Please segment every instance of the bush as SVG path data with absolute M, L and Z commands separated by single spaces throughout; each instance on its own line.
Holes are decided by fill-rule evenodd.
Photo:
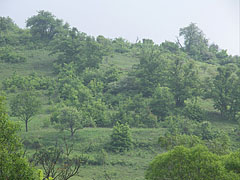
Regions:
M 184 134 L 189 135 L 193 135 L 197 136 L 203 140 L 211 140 L 218 137 L 219 136 L 219 132 L 214 128 L 212 127 L 211 122 L 208 121 L 198 122 L 188 119 L 185 118 L 181 116 L 169 116 L 165 122 L 161 123 L 164 127 L 168 128 L 167 131 L 172 135 Z
M 5 48 L 0 48 L 0 60 L 7 63 L 21 63 L 26 61 L 26 58 L 20 54 L 14 51 L 12 48 L 8 47 L 3 47 Z
M 50 78 L 44 77 L 45 76 L 40 76 L 35 73 L 33 73 L 27 76 L 22 76 L 15 73 L 13 75 L 8 78 L 2 81 L 3 89 L 11 92 L 15 92 L 18 89 L 22 90 L 31 89 L 42 90 L 46 90 L 50 87 L 49 86 L 53 84 L 53 83 Z
M 99 153 L 94 156 L 89 156 L 87 162 L 89 165 L 102 165 L 107 164 L 108 153 L 107 155 L 107 153 L 103 148 Z
M 198 137 L 194 135 L 184 135 L 186 134 L 180 135 L 173 135 L 167 134 L 164 136 L 159 137 L 158 142 L 162 148 L 171 149 L 175 147 L 176 146 L 181 146 L 179 145 L 186 147 L 192 147 L 198 144 L 203 144 L 203 141 Z
M 195 103 L 189 103 L 185 106 L 187 107 L 184 107 L 183 111 L 183 115 L 188 118 L 192 120 L 200 122 L 204 120 L 204 115 L 205 113 L 201 107 Z
M 237 151 L 232 153 L 231 153 L 225 156 L 224 161 L 225 168 L 229 171 L 234 171 L 232 172 L 240 174 L 240 150 Z
M 165 153 L 160 154 L 153 160 L 148 169 L 145 176 L 147 180 L 163 180 L 167 179 L 182 180 L 193 180 L 204 179 L 208 180 L 213 179 L 223 180 L 227 180 L 240 179 L 239 174 L 232 172 L 228 172 L 224 166 L 222 162 L 222 158 L 219 156 L 210 152 L 207 148 L 201 145 L 199 145 L 192 148 L 188 148 L 181 146 L 176 147 L 172 150 Z M 230 169 L 235 169 L 230 166 L 229 170 Z M 239 166 L 234 166 L 237 167 Z
M 30 139 L 25 139 L 24 141 L 23 139 L 23 143 L 22 141 L 23 145 L 27 148 L 34 149 L 36 150 L 41 148 L 42 147 L 42 143 L 37 139 L 33 139 L 29 140 Z
M 185 118 L 181 116 L 170 116 L 166 118 L 166 120 L 162 123 L 161 123 L 163 126 L 168 128 L 168 133 L 173 134 L 171 135 L 184 134 L 189 135 L 193 135 L 196 128 L 197 124 L 196 122 Z
M 131 149 L 132 145 L 132 139 L 129 126 L 126 124 L 119 124 L 118 121 L 114 127 L 113 126 L 113 131 L 111 137 L 110 147 L 112 151 L 117 152 L 123 152 L 123 151 Z

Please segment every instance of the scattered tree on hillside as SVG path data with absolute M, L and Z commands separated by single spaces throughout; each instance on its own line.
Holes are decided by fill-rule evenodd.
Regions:
M 192 57 L 197 60 L 208 60 L 209 57 L 207 57 L 208 49 L 208 41 L 202 31 L 202 30 L 199 29 L 196 24 L 192 23 L 190 23 L 190 25 L 186 27 L 180 29 L 179 35 L 184 37 L 184 46 L 185 44 L 184 50 Z
M 77 108 L 71 107 L 64 107 L 54 112 L 51 117 L 51 121 L 52 123 L 56 123 L 60 129 L 65 130 L 67 130 L 71 132 L 71 138 L 75 134 L 77 130 L 82 129 L 84 126 L 84 119 L 83 114 L 76 109 Z
M 53 39 L 54 36 L 62 31 L 65 26 L 66 30 L 68 27 L 63 25 L 63 21 L 59 19 L 56 19 L 54 15 L 51 13 L 50 12 L 41 10 L 41 11 L 38 12 L 38 14 L 31 17 L 27 19 L 26 24 L 27 22 L 26 26 L 30 28 L 30 31 L 32 35 L 35 39 L 42 40 L 46 40 L 47 42 Z
M 127 88 L 129 88 L 133 85 L 132 89 L 136 92 L 134 93 L 142 93 L 144 97 L 148 97 L 152 95 L 154 91 L 158 84 L 160 84 L 164 86 L 165 78 L 167 76 L 166 71 L 168 67 L 168 62 L 169 58 L 167 53 L 163 53 L 160 48 L 156 45 L 155 45 L 150 41 L 146 41 L 142 44 L 141 48 L 140 59 L 140 63 L 134 68 L 134 72 L 129 74 L 129 75 L 134 77 L 135 78 L 134 83 L 130 82 Z
M 235 120 L 236 115 L 240 110 L 240 72 L 238 72 L 234 73 L 234 68 L 228 67 L 220 67 L 217 69 L 218 73 L 214 79 L 213 84 L 212 95 L 214 103 L 214 107 L 220 111 L 223 117 L 231 120 Z
M 170 113 L 174 107 L 175 102 L 174 101 L 174 97 L 169 88 L 165 87 L 158 86 L 155 90 L 155 91 L 153 95 L 152 99 L 150 103 L 150 107 L 153 113 L 154 114 L 158 116 L 158 119 L 164 120 L 165 117 L 169 115 L 170 115 Z
M 82 73 L 86 68 L 99 68 L 99 64 L 102 62 L 105 49 L 96 41 L 94 37 L 88 36 L 84 33 L 79 32 L 76 28 L 72 28 L 66 33 L 59 34 L 59 35 L 55 37 L 51 44 L 52 46 L 52 54 L 57 54 L 56 64 L 60 67 L 64 67 L 64 64 L 68 64 L 73 63 L 76 69 L 77 74 L 78 73 Z
M 129 126 L 126 124 L 119 124 L 118 121 L 114 127 L 113 126 L 113 131 L 111 135 L 111 140 L 110 144 L 111 146 L 111 150 L 117 152 L 122 152 L 126 150 L 129 150 L 132 146 L 132 139 Z
M 28 131 L 28 123 L 32 120 L 31 118 L 35 115 L 36 115 L 38 111 L 39 111 L 41 106 L 40 102 L 37 98 L 37 97 L 33 92 L 29 91 L 25 91 L 25 92 L 20 93 L 14 97 L 10 103 L 12 114 L 12 115 L 17 117 L 21 120 L 25 122 L 25 128 L 27 133 Z
M 188 99 L 188 98 L 197 97 L 199 94 L 199 80 L 198 73 L 195 67 L 195 65 L 193 61 L 189 61 L 184 55 L 176 55 L 178 56 L 174 56 L 172 61 L 170 61 L 170 64 L 168 69 L 166 73 L 167 73 L 169 78 L 166 82 L 167 85 L 174 96 L 176 106 L 179 107 L 183 107 L 184 105 L 184 101 Z
M 72 157 L 70 156 L 71 152 L 69 155 L 65 155 L 65 151 L 62 147 L 61 149 L 57 143 L 54 147 L 43 148 L 35 153 L 33 157 L 36 164 L 37 165 L 38 164 L 42 166 L 44 173 L 44 179 L 51 179 L 51 178 L 55 180 L 67 180 L 74 176 L 78 174 L 79 171 L 81 166 L 85 164 L 87 159 L 83 157 Z

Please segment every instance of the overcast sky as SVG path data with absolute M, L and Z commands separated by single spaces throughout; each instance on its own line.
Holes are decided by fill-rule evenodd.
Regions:
M 137 39 L 147 38 L 151 39 L 158 44 L 166 40 L 171 41 L 175 41 L 180 28 L 188 26 L 190 22 L 196 23 L 199 28 L 202 29 L 208 39 L 217 44 L 223 49 L 227 49 L 229 53 L 233 55 L 240 54 L 239 15 L 239 0 L 0 0 L 0 16 L 9 16 L 21 27 L 25 27 L 25 20 L 35 14 L 40 10 L 47 10 L 54 14 L 57 18 L 62 19 L 67 22 L 72 26 L 76 27 L 81 31 L 93 36 L 102 35 L 109 38 L 122 37 L 133 43 Z

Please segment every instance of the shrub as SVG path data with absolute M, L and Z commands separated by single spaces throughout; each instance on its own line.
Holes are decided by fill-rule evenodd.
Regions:
M 203 141 L 198 137 L 194 135 L 184 135 L 186 134 L 180 135 L 175 135 L 167 134 L 164 136 L 159 137 L 158 142 L 159 143 L 161 147 L 168 149 L 172 149 L 173 147 L 183 145 L 181 146 L 188 147 L 192 147 L 198 144 L 203 144 Z
M 216 179 L 221 180 L 228 180 L 239 179 L 239 174 L 232 172 L 227 172 L 222 162 L 222 158 L 219 156 L 210 152 L 207 148 L 201 145 L 199 145 L 192 148 L 188 148 L 181 146 L 176 147 L 172 150 L 165 153 L 160 154 L 153 160 L 148 169 L 145 176 L 147 180 L 163 180 L 167 179 L 182 180 Z M 235 168 L 230 168 L 233 169 Z
M 132 145 L 132 139 L 129 126 L 127 125 L 129 124 L 119 124 L 118 121 L 114 127 L 113 126 L 113 131 L 111 137 L 111 143 L 110 141 L 111 150 L 115 152 L 123 152 L 123 151 L 131 149 Z
M 26 61 L 26 58 L 20 54 L 14 51 L 12 48 L 8 47 L 3 47 L 5 48 L 0 48 L 0 60 L 7 63 L 21 63 Z
M 204 115 L 205 113 L 201 107 L 195 103 L 187 103 L 186 107 L 184 107 L 183 111 L 183 115 L 188 118 L 192 120 L 200 122 L 204 120 Z
M 231 153 L 225 156 L 224 161 L 225 168 L 229 171 L 234 171 L 232 172 L 240 174 L 240 150 L 237 151 L 232 153 Z

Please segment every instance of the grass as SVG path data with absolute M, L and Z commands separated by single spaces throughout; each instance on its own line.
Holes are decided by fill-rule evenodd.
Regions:
M 157 154 L 164 151 L 157 143 L 159 136 L 165 133 L 166 129 L 162 128 L 151 129 L 143 128 L 135 128 L 131 129 L 134 144 L 134 148 L 127 152 L 121 153 L 114 153 L 107 150 L 108 144 L 110 140 L 110 136 L 112 132 L 112 128 L 85 128 L 80 130 L 75 134 L 74 143 L 74 150 L 73 154 L 78 155 L 83 154 L 94 160 L 101 152 L 101 150 L 105 148 L 107 152 L 107 157 L 104 165 L 91 165 L 89 164 L 81 167 L 79 175 L 80 176 L 71 178 L 71 180 L 98 180 L 105 179 L 104 176 L 109 175 L 112 180 L 121 180 L 125 179 L 136 180 L 140 180 L 144 179 L 144 173 L 148 166 L 148 165 Z M 57 140 L 60 141 L 61 138 L 70 136 L 70 133 L 65 131 L 60 132 L 49 124 L 50 114 L 49 114 L 51 106 L 45 96 L 41 94 L 40 98 L 43 105 L 41 112 L 37 115 L 33 117 L 31 122 L 29 122 L 29 131 L 27 134 L 24 130 L 24 122 L 18 122 L 23 127 L 19 135 L 24 139 L 40 141 L 45 146 L 54 146 Z M 16 64 L 0 63 L 0 83 L 6 78 L 10 76 L 15 72 L 20 75 L 27 75 L 35 72 L 44 76 L 53 76 L 53 70 L 52 63 L 54 59 L 54 56 L 48 56 L 49 52 L 42 50 L 25 50 L 25 55 L 28 60 L 24 63 Z M 214 109 L 212 100 L 208 99 L 204 100 L 199 98 L 198 104 L 207 112 L 207 118 L 212 124 L 216 128 L 225 130 L 229 134 L 238 126 L 236 122 L 227 121 L 220 116 L 219 112 Z M 138 59 L 125 54 L 119 54 L 117 53 L 112 56 L 105 59 L 102 66 L 109 64 L 113 64 L 120 68 L 122 71 L 126 72 L 130 71 L 133 65 L 139 63 Z M 216 74 L 216 66 L 212 65 L 207 65 L 201 62 L 197 62 L 201 79 Z M 10 92 L 7 96 L 9 101 L 15 94 L 11 93 Z M 28 151 L 28 155 L 33 154 L 35 150 L 30 148 Z M 14 121 L 18 121 L 18 118 L 10 118 Z M 233 143 L 238 143 L 238 139 L 234 139 Z
M 49 52 L 45 50 L 26 50 L 24 51 L 24 55 L 26 58 L 26 62 L 22 63 L 14 63 L 16 64 L 6 63 L 0 62 L 0 83 L 5 79 L 12 75 L 15 72 L 20 75 L 26 75 L 30 74 L 34 72 L 40 74 L 44 76 L 52 76 L 53 68 L 52 63 L 54 59 L 54 56 L 49 56 Z
M 103 64 L 103 65 L 106 64 L 113 64 L 118 67 L 119 67 L 121 71 L 127 71 L 131 70 L 132 66 L 136 64 L 138 64 L 139 60 L 136 58 L 129 55 L 122 54 L 116 53 L 115 54 L 109 57 L 105 57 Z
M 104 179 L 104 175 L 108 174 L 111 178 L 115 180 L 128 179 L 144 179 L 144 173 L 148 165 L 157 154 L 161 152 L 161 150 L 157 144 L 158 137 L 164 132 L 163 129 L 144 129 L 132 128 L 132 134 L 133 140 L 135 147 L 129 151 L 121 153 L 115 153 L 107 150 L 107 157 L 104 165 L 87 165 L 83 166 L 80 170 L 79 176 L 71 178 L 71 180 L 75 180 L 82 179 L 87 180 L 100 179 Z M 75 142 L 73 155 L 79 155 L 83 154 L 94 160 L 96 156 L 98 156 L 102 148 L 106 148 L 110 140 L 110 136 L 112 132 L 112 128 L 85 128 L 75 133 L 74 144 Z M 69 132 L 61 132 L 51 127 L 42 129 L 40 123 L 43 117 L 36 118 L 29 124 L 29 132 L 27 133 L 22 130 L 20 134 L 23 139 L 28 139 L 37 140 L 41 142 L 46 146 L 52 146 L 58 141 L 65 136 L 67 137 L 71 136 Z M 36 150 L 30 149 L 28 151 L 28 155 L 31 155 Z

